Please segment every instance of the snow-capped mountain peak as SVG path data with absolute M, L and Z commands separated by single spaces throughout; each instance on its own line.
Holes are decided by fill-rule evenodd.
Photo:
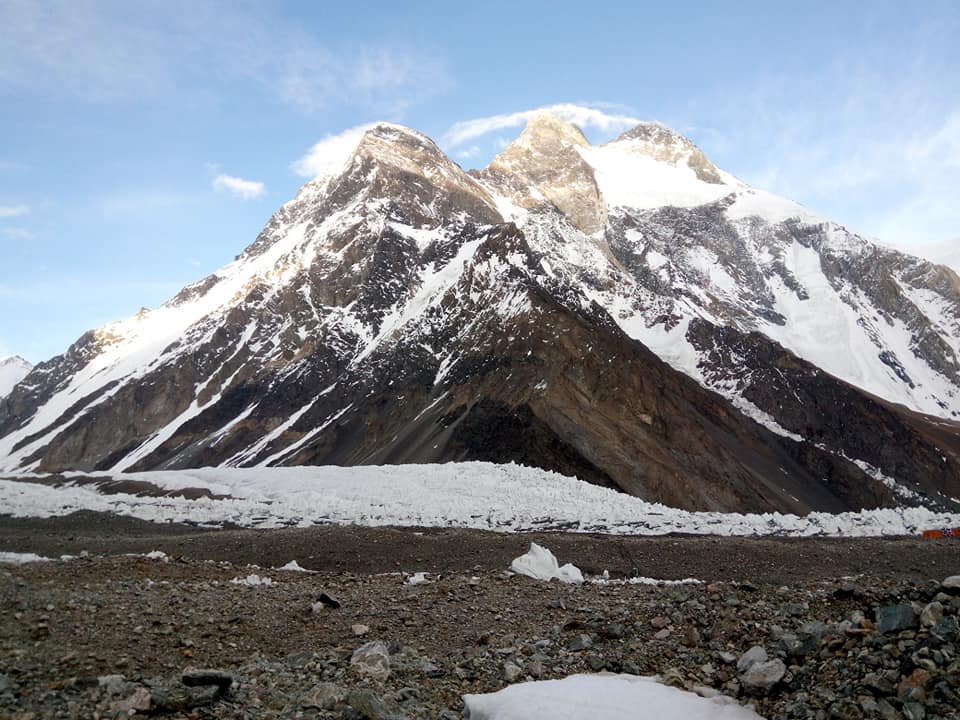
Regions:
M 20 356 L 10 356 L 8 357 L 0 358 L 0 400 L 8 395 L 15 385 L 25 378 L 29 373 L 33 365 Z
M 691 140 L 662 124 L 655 122 L 642 123 L 623 133 L 609 144 L 627 152 L 645 155 L 661 162 L 665 162 L 675 166 L 685 165 L 693 170 L 697 178 L 703 182 L 715 184 L 729 184 L 720 171 Z

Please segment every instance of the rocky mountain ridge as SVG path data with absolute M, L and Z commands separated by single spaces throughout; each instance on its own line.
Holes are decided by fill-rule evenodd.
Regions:
M 643 124 L 605 145 L 591 146 L 577 128 L 553 117 L 538 117 L 484 170 L 466 173 L 424 134 L 385 123 L 369 129 L 347 155 L 328 164 L 341 169 L 313 180 L 275 214 L 255 241 L 229 266 L 185 289 L 163 307 L 88 333 L 63 355 L 39 365 L 0 402 L 0 468 L 15 470 L 134 470 L 212 465 L 353 464 L 479 459 L 531 463 L 685 508 L 806 512 L 903 503 L 954 507 L 960 494 L 960 365 L 960 278 L 947 268 L 880 247 L 790 202 L 751 188 L 716 167 L 688 140 L 660 125 Z

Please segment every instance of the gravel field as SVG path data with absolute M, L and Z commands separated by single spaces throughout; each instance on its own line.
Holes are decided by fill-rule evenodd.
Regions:
M 954 539 L 759 540 L 692 537 L 635 538 L 561 534 L 511 535 L 472 531 L 331 527 L 279 530 L 204 530 L 84 513 L 55 520 L 0 520 L 0 550 L 52 556 L 90 554 L 73 560 L 0 565 L 0 718 L 127 717 L 136 714 L 182 718 L 459 718 L 463 711 L 462 694 L 494 691 L 514 682 L 600 671 L 656 675 L 679 687 L 709 687 L 753 705 L 766 718 L 958 718 L 960 594 L 943 580 L 960 574 L 960 543 Z M 607 569 L 614 580 L 637 575 L 665 579 L 698 578 L 699 585 L 551 584 L 503 572 L 533 539 L 593 576 Z M 272 569 L 292 560 L 316 573 Z M 168 555 L 163 560 L 125 554 L 156 550 Z M 424 583 L 409 584 L 414 572 L 427 573 Z M 189 674 L 196 668 L 217 670 L 219 674 Z

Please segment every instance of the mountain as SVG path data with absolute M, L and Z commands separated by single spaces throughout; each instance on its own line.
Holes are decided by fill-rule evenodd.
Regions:
M 932 262 L 946 266 L 955 272 L 960 273 L 960 238 L 953 239 L 930 245 L 918 247 L 916 253 Z
M 604 145 L 592 146 L 575 126 L 542 114 L 484 170 L 465 172 L 423 134 L 394 124 L 377 124 L 324 160 L 330 170 L 302 187 L 233 263 L 180 292 L 164 306 L 85 334 L 62 355 L 39 365 L 0 404 L 0 470 L 129 470 L 229 466 L 404 463 L 461 460 L 515 461 L 568 474 L 685 509 L 808 511 L 916 504 L 955 508 L 960 497 L 960 278 L 947 268 L 879 246 L 787 200 L 754 189 L 718 168 L 688 139 L 657 123 L 642 124 Z
M 0 358 L 0 399 L 8 395 L 15 385 L 23 379 L 32 370 L 32 365 L 24 359 L 18 356 L 10 356 L 12 357 Z

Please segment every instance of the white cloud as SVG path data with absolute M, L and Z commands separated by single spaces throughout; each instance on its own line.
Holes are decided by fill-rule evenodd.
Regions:
M 210 91 L 199 87 L 197 68 L 203 67 L 203 77 L 252 82 L 256 87 L 308 112 L 335 105 L 368 107 L 381 114 L 396 115 L 411 104 L 443 90 L 448 84 L 444 63 L 424 48 L 396 42 L 347 48 L 328 47 L 307 30 L 257 4 L 214 0 L 198 3 L 182 0 L 135 4 L 113 0 L 36 3 L 28 0 L 0 0 L 0 26 L 5 40 L 0 44 L 0 87 L 5 85 L 61 95 L 66 94 L 102 101 L 124 101 Z
M 305 155 L 291 164 L 291 169 L 298 175 L 309 178 L 336 174 L 341 170 L 357 146 L 365 132 L 375 126 L 376 122 L 353 127 L 340 133 L 328 135 L 311 147 Z
M 23 216 L 29 214 L 30 210 L 29 206 L 22 204 L 18 205 L 10 206 L 0 206 L 0 218 L 10 218 Z
M 249 180 L 225 174 L 219 174 L 214 179 L 212 183 L 213 188 L 219 192 L 228 192 L 242 199 L 247 200 L 255 199 L 263 196 L 266 192 L 266 188 L 263 182 Z
M 455 148 L 475 139 L 503 129 L 524 126 L 530 118 L 540 113 L 550 113 L 583 129 L 590 128 L 609 133 L 627 130 L 643 121 L 625 114 L 607 112 L 594 102 L 593 106 L 563 103 L 517 112 L 473 119 L 456 123 L 446 131 L 441 144 L 449 148 Z
M 163 212 L 189 204 L 195 199 L 187 194 L 160 189 L 143 188 L 141 189 L 125 189 L 107 193 L 94 201 L 93 205 L 102 215 L 113 218 L 136 216 Z
M 35 237 L 34 233 L 28 229 L 22 227 L 12 226 L 0 229 L 0 234 L 9 239 L 14 240 L 29 240 Z
M 465 160 L 469 160 L 478 157 L 482 151 L 478 145 L 471 145 L 470 147 L 456 152 L 457 157 Z

